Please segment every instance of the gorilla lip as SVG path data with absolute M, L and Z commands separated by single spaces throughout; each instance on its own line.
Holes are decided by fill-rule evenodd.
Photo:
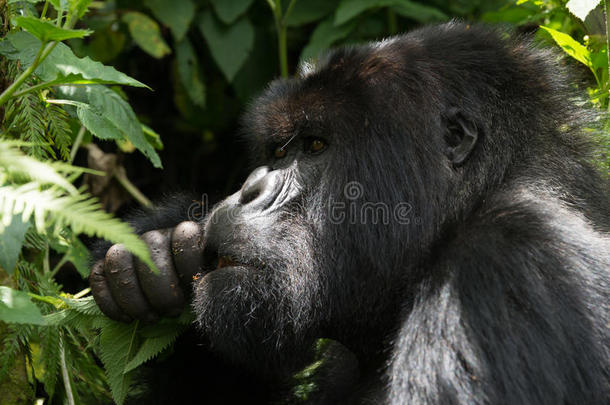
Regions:
M 228 256 L 219 256 L 218 261 L 216 269 L 220 269 L 224 267 L 232 267 L 240 265 L 242 265 L 236 261 L 235 260 Z

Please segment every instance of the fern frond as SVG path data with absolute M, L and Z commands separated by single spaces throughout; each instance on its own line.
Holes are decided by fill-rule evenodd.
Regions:
M 5 127 L 10 132 L 15 134 L 20 139 L 33 143 L 30 147 L 30 154 L 38 158 L 46 158 L 50 157 L 55 158 L 55 153 L 50 143 L 52 140 L 46 136 L 46 130 L 47 122 L 45 118 L 45 106 L 35 93 L 28 93 L 20 97 L 9 100 L 6 105 L 5 120 Z
M 104 325 L 101 329 L 100 346 L 100 350 L 99 355 L 104 365 L 109 385 L 112 392 L 113 398 L 117 404 L 122 405 L 126 398 L 133 373 L 124 373 L 125 367 L 132 356 L 138 344 L 136 331 L 138 327 L 138 321 L 131 324 L 126 324 L 110 321 L 106 321 Z
M 59 166 L 43 162 L 23 154 L 14 142 L 6 141 L 0 141 L 0 169 L 6 173 L 15 176 L 27 179 L 34 180 L 43 184 L 51 184 L 56 185 L 72 193 L 76 193 L 76 188 L 65 179 L 56 169 L 56 167 L 65 170 L 67 165 L 63 164 Z
M 37 231 L 42 234 L 48 226 L 53 225 L 57 228 L 68 226 L 77 234 L 84 233 L 88 235 L 102 238 L 115 243 L 121 243 L 131 252 L 137 256 L 151 268 L 156 269 L 151 259 L 146 244 L 135 235 L 131 226 L 115 218 L 104 210 L 96 199 L 85 193 L 67 195 L 62 191 L 56 188 L 41 190 L 36 183 L 28 183 L 21 186 L 15 186 L 9 185 L 0 187 L 0 219 L 6 221 L 9 216 L 21 214 L 23 221 L 28 221 L 33 216 Z
M 6 334 L 3 340 L 0 344 L 1 349 L 0 354 L 0 381 L 2 381 L 12 369 L 12 366 L 17 356 L 21 351 L 21 349 L 26 347 L 32 335 L 33 335 L 34 327 L 26 324 L 12 324 L 7 325 Z
M 42 381 L 46 391 L 51 399 L 55 391 L 55 386 L 57 381 L 57 377 L 59 373 L 60 355 L 60 346 L 59 329 L 52 327 L 42 328 L 41 351 L 41 360 L 43 365 L 44 373 L 42 376 Z
M 125 367 L 124 373 L 127 373 L 162 353 L 166 348 L 170 346 L 187 327 L 186 325 L 181 328 L 177 327 L 163 335 L 146 339 L 140 347 L 138 351 Z
M 47 133 L 54 141 L 56 147 L 59 152 L 62 159 L 66 161 L 70 160 L 70 147 L 72 144 L 71 132 L 72 132 L 69 122 L 70 118 L 67 112 L 59 106 L 54 104 L 48 104 L 45 109 L 45 117 L 48 124 L 47 127 Z

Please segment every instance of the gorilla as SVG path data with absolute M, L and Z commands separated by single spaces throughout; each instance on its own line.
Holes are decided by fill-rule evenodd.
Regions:
M 593 122 L 601 120 L 579 104 L 567 72 L 555 54 L 521 38 L 490 27 L 451 22 L 368 44 L 337 49 L 302 67 L 297 78 L 275 80 L 250 107 L 242 123 L 254 169 L 239 190 L 214 206 L 202 220 L 189 217 L 190 199 L 176 196 L 158 210 L 135 219 L 134 225 L 148 245 L 161 274 L 154 274 L 120 245 L 110 246 L 94 263 L 90 281 L 96 302 L 107 315 L 117 320 L 153 322 L 163 316 L 176 316 L 189 304 L 196 317 L 197 337 L 175 345 L 184 357 L 163 377 L 168 403 L 287 403 L 292 401 L 270 392 L 312 360 L 310 347 L 321 337 L 336 342 L 335 364 L 320 380 L 320 393 L 307 399 L 306 403 L 357 404 L 604 404 L 610 399 L 609 273 L 610 269 L 610 183 L 594 161 Z M 224 393 L 206 401 L 206 395 L 220 386 Z M 154 394 L 151 403 L 164 403 L 162 394 Z M 197 351 L 208 353 L 198 361 Z

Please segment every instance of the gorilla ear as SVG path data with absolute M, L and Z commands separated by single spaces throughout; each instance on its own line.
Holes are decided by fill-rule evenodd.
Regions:
M 452 108 L 447 112 L 446 121 L 446 131 L 445 135 L 446 149 L 446 154 L 449 160 L 455 165 L 461 165 L 469 155 L 473 149 L 478 139 L 478 129 L 474 122 L 466 118 L 458 108 Z

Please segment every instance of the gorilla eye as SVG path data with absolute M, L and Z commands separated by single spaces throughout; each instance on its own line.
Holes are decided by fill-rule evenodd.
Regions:
M 283 147 L 279 147 L 275 148 L 274 153 L 274 157 L 278 159 L 280 159 L 286 156 L 286 148 L 282 146 Z
M 324 140 L 318 138 L 315 138 L 308 140 L 308 151 L 311 153 L 317 153 L 322 151 L 326 146 L 326 144 Z

